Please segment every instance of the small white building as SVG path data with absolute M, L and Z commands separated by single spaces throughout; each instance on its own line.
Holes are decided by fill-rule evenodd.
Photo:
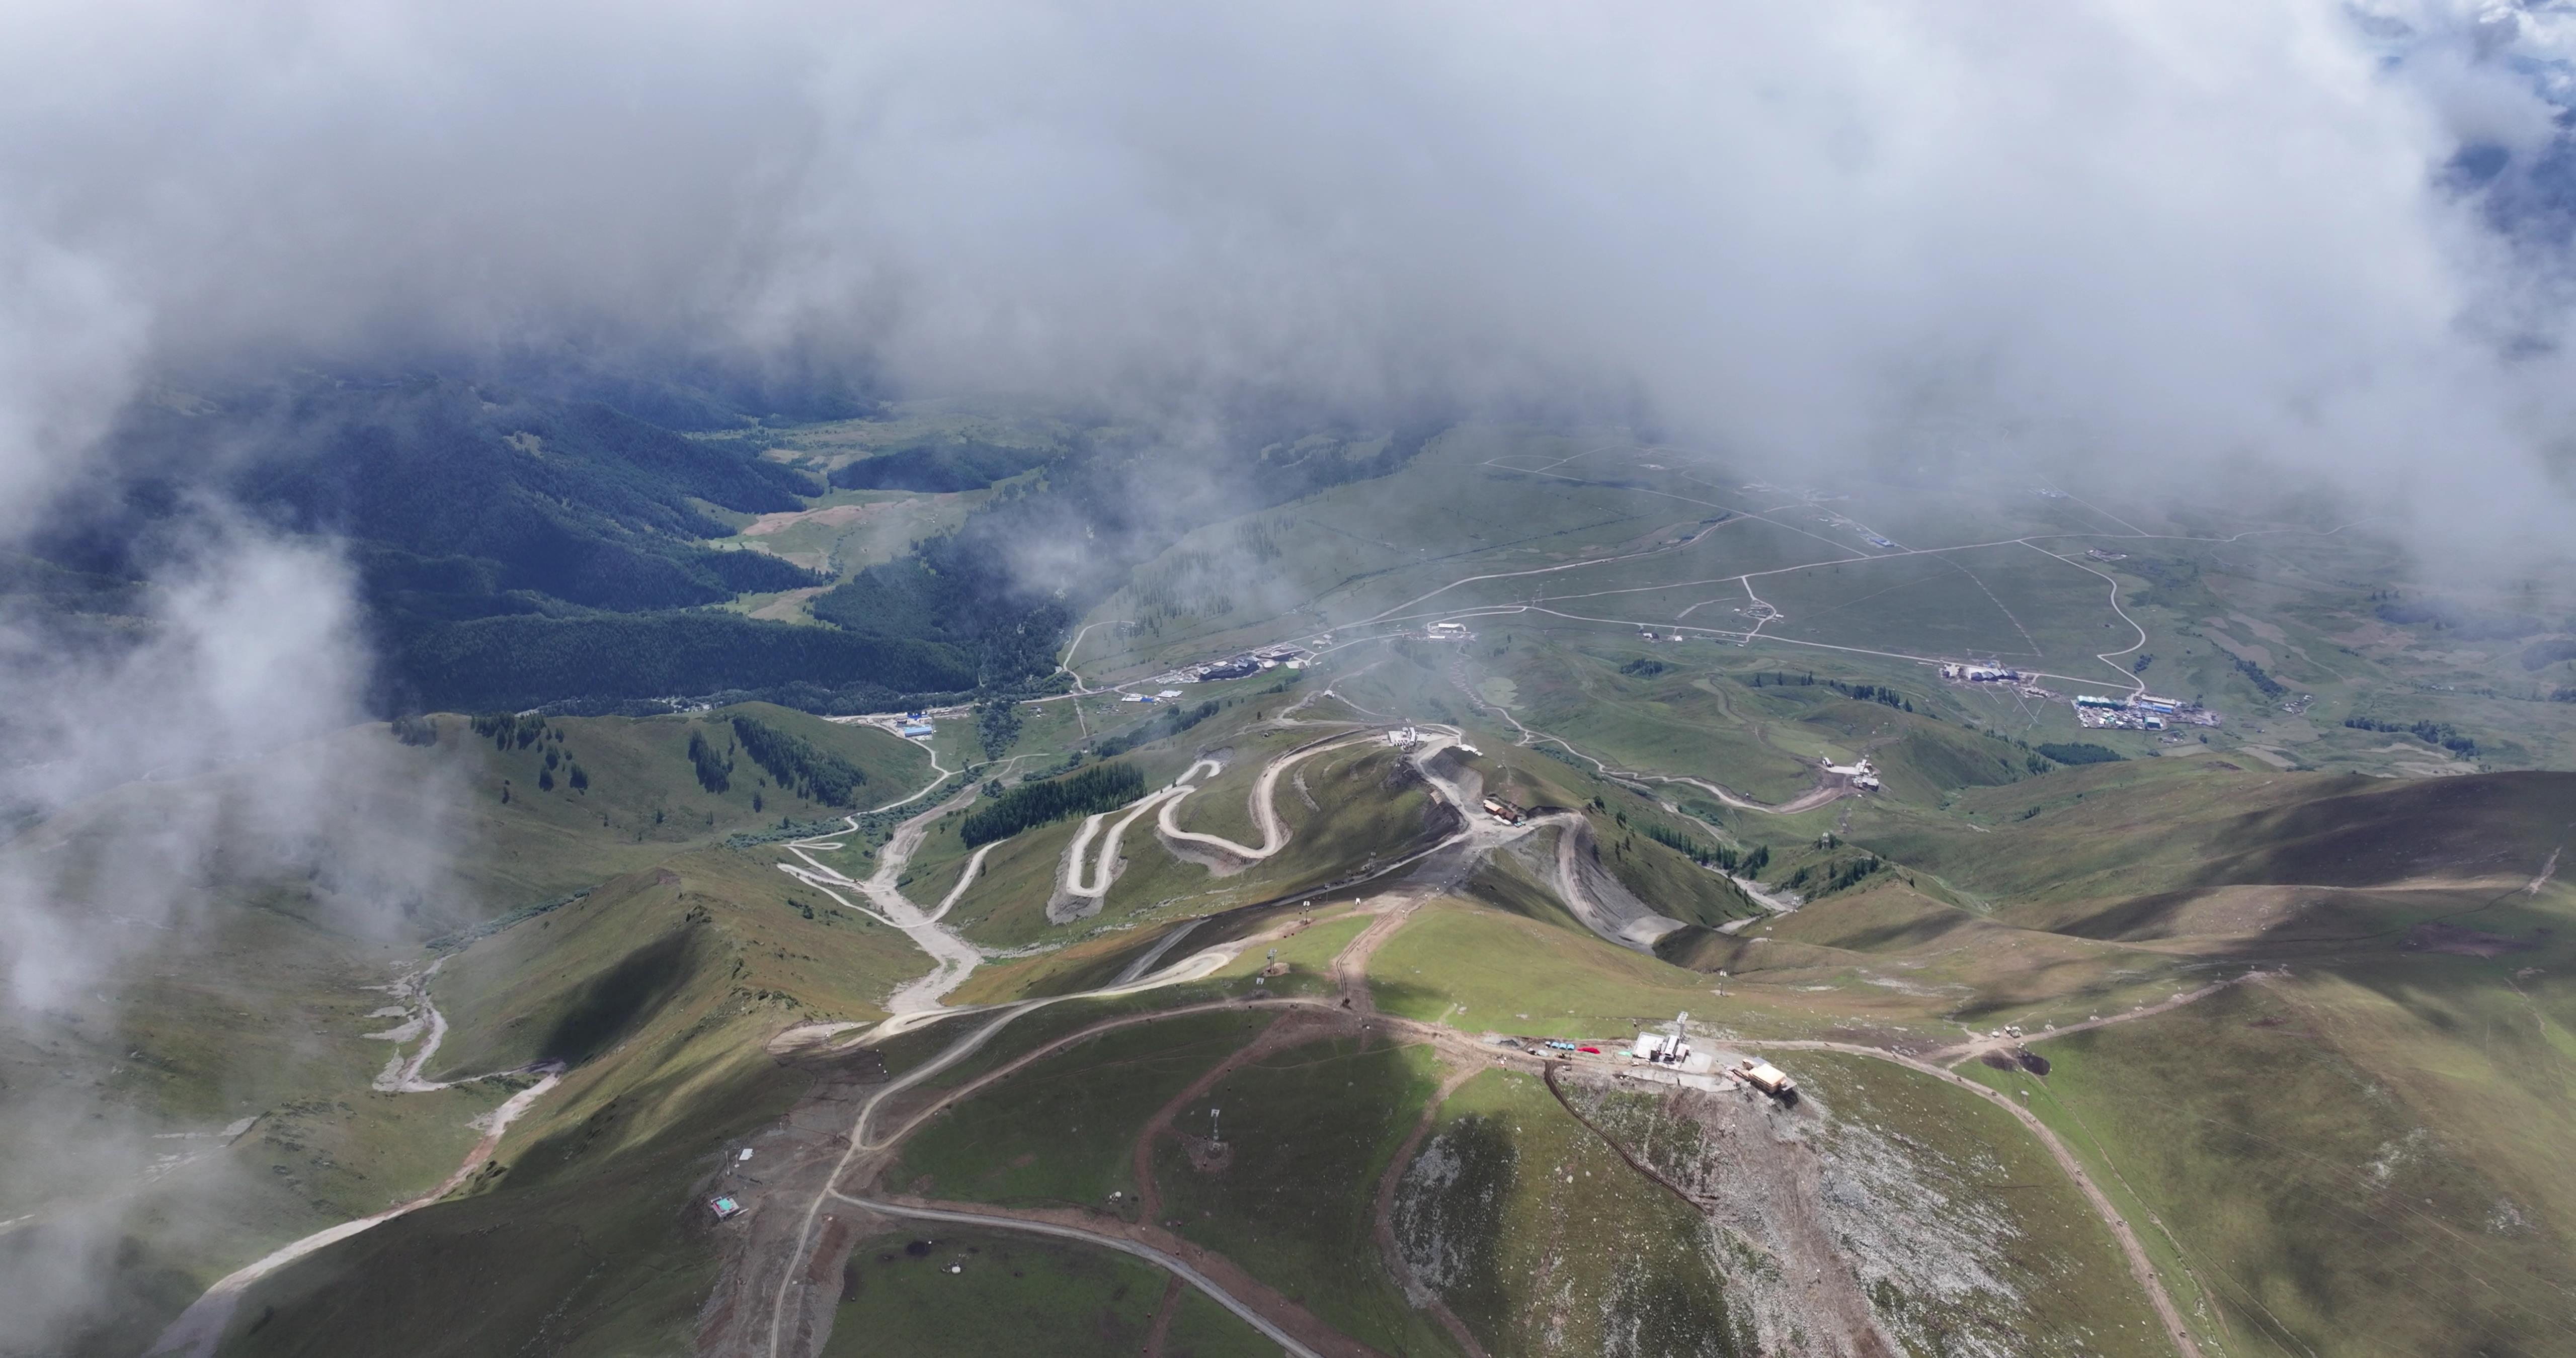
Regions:
M 1690 1050 L 1683 1038 L 1672 1034 L 1645 1031 L 1637 1036 L 1629 1054 L 1635 1059 L 1657 1064 L 1680 1065 L 1689 1058 Z

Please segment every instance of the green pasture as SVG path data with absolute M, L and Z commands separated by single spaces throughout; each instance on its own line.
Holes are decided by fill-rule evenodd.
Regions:
M 1172 1095 L 1259 1031 L 1269 1018 L 1252 1012 L 1177 1016 L 1165 1022 L 1113 1031 L 1048 1057 L 940 1114 L 905 1141 L 900 1164 L 888 1172 L 888 1183 L 922 1195 L 1017 1205 L 1077 1206 L 1124 1215 L 1134 1201 L 1133 1148 L 1144 1121 Z
M 2496 963 L 2439 956 L 2395 959 L 2348 974 L 2239 987 L 2169 1014 L 2042 1044 L 2049 1075 L 1962 1068 L 2020 1098 L 2060 1133 L 2132 1218 L 2201 1331 L 2233 1351 L 2256 1353 L 2451 1354 L 2553 1351 L 2563 1343 L 2571 1194 L 2564 1120 L 2543 1110 L 2563 1102 L 2569 1012 L 2563 987 L 2542 1001 L 2517 994 Z
M 1158 1144 L 1153 1165 L 1167 1214 L 1181 1234 L 1237 1262 L 1345 1334 L 1385 1352 L 1450 1353 L 1455 1347 L 1428 1316 L 1410 1306 L 1380 1256 L 1372 1232 L 1375 1185 L 1436 1086 L 1436 1067 L 1427 1049 L 1332 1038 L 1269 1054 L 1230 1075 L 1174 1121 L 1176 1135 L 1216 1139 L 1229 1149 L 1214 1169 L 1196 1168 L 1175 1139 Z
M 1754 1355 L 1750 1320 L 1733 1312 L 1705 1218 L 1629 1167 L 1611 1147 L 1569 1115 L 1535 1075 L 1492 1069 L 1472 1077 L 1439 1107 L 1437 1128 L 1405 1173 L 1394 1221 L 1399 1247 L 1490 1353 L 1511 1358 L 1618 1352 Z
M 1129 1358 L 1141 1350 L 1164 1294 L 1166 1276 L 1159 1268 L 1118 1252 L 1020 1233 L 916 1222 L 916 1231 L 859 1241 L 842 1276 L 842 1297 L 823 1358 L 897 1353 L 922 1358 L 988 1358 L 1003 1353 Z

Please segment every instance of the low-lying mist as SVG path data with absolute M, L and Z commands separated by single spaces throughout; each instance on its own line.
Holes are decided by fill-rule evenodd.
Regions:
M 2030 473 L 2084 488 L 2237 476 L 2379 518 L 2435 573 L 2521 572 L 2564 553 L 2569 506 L 2568 65 L 2576 29 L 2563 15 L 2455 3 L 1709 8 L 1490 5 L 1093 8 L 1039 3 L 883 8 L 337 3 L 23 5 L 0 71 L 0 552 L 93 512 L 106 436 L 124 410 L 317 371 L 489 373 L 534 353 L 613 373 L 704 372 L 880 396 L 1031 394 L 1137 428 L 1174 468 L 1156 529 L 1257 504 L 1192 469 L 1191 447 L 1227 437 L 1227 412 L 1277 402 L 1380 430 L 1435 412 L 1627 422 L 1671 444 L 1824 478 L 1843 468 Z M 372 834 L 394 776 L 313 737 L 368 718 L 365 612 L 338 552 L 209 503 L 167 516 L 187 529 L 153 550 L 136 631 L 73 645 L 39 619 L 0 622 L 0 787 L 19 837 L 0 861 L 0 1004 L 21 1017 L 102 1004 L 133 939 L 202 927 L 220 875 L 330 871 L 352 936 L 395 936 L 444 889 L 437 826 L 393 844 Z M 52 1147 L 42 1196 L 82 1195 L 130 1169 L 143 1127 L 68 1099 L 0 1134 Z M 0 1330 L 50 1335 L 119 1228 L 110 1206 L 82 1245 L 39 1258 L 0 1253 Z M 46 839 L 127 806 L 152 810 L 88 851 L 48 854 Z M 1033 581 L 1067 571 L 1072 543 L 1028 541 L 1016 565 Z

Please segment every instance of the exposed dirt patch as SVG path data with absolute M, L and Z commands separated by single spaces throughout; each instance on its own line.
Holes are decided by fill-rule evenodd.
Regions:
M 1171 1276 L 1168 1281 L 1142 1350 L 1143 1358 L 1162 1358 L 1167 1344 L 1171 1325 L 1184 1286 L 1179 1276 Z
M 823 592 L 823 587 L 817 586 L 787 591 L 778 598 L 749 614 L 754 620 L 779 621 L 795 621 L 801 616 L 804 606 L 810 599 Z
M 1221 1174 L 1233 1164 L 1236 1149 L 1234 1144 L 1182 1133 L 1179 1138 L 1188 1162 L 1193 1170 L 1203 1175 Z
M 1833 1201 L 1852 1196 L 1816 1144 L 1819 1110 L 1791 1110 L 1747 1092 L 1647 1094 L 1570 1079 L 1550 1081 L 1567 1104 L 1633 1167 L 1710 1218 L 1726 1263 L 1730 1295 L 1747 1303 L 1762 1353 L 1783 1358 L 1898 1358 L 1905 1352 L 1878 1323 L 1852 1256 L 1855 1221 L 1828 1218 L 1828 1178 L 1835 1178 Z M 1906 1240 L 1879 1242 L 1896 1251 L 1912 1248 Z
M 770 536 L 802 522 L 827 527 L 837 527 L 860 521 L 881 510 L 882 506 L 870 504 L 850 504 L 800 511 L 765 513 L 741 530 L 742 536 L 753 537 Z
M 1458 1315 L 1415 1273 L 1399 1244 L 1394 1222 L 1398 1194 L 1408 1170 L 1448 1098 L 1482 1068 L 1468 1064 L 1450 1073 L 1426 1104 L 1419 1120 L 1391 1161 L 1378 1189 L 1373 1216 L 1373 1234 L 1381 1255 L 1412 1303 L 1429 1311 L 1470 1358 L 1487 1358 L 1486 1352 Z

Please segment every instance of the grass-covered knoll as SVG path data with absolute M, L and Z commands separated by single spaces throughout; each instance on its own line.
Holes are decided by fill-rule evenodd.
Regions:
M 1291 836 L 1280 853 L 1232 872 L 1231 864 L 1212 870 L 1204 859 L 1181 857 L 1139 823 L 1123 848 L 1127 861 L 1094 925 L 1162 912 L 1197 914 L 1276 899 L 1332 882 L 1363 877 L 1429 845 L 1456 821 L 1399 754 L 1381 745 L 1364 744 L 1312 757 L 1279 783 L 1277 804 Z
M 1130 1358 L 1142 1350 L 1165 1291 L 1166 1274 L 1151 1265 L 1112 1251 L 1021 1234 L 914 1223 L 920 1233 L 887 1235 L 859 1242 L 842 1274 L 842 1299 L 822 1358 L 900 1354 L 922 1358 L 988 1358 L 1012 1354 L 1065 1355 L 1069 1358 Z M 1223 1327 L 1196 1321 L 1223 1335 Z
M 431 990 L 453 1024 L 435 1070 L 473 1074 L 543 1059 L 583 1060 L 610 1048 L 684 989 L 712 985 L 780 1023 L 881 1018 L 883 998 L 898 984 L 928 969 L 926 957 L 902 933 L 851 910 L 775 871 L 778 850 L 716 848 L 672 859 L 668 865 L 614 879 L 585 897 L 477 941 L 444 962 Z
M 1284 996 L 1324 995 L 1336 990 L 1330 971 L 1333 959 L 1376 919 L 1372 915 L 1356 914 L 1317 923 L 1273 944 L 1246 946 L 1233 962 L 1216 974 L 1222 979 L 1262 974 L 1262 986 L 1272 994 Z M 1285 969 L 1278 975 L 1265 975 L 1275 956 L 1275 964 Z M 1187 952 L 1186 941 L 1178 951 Z
M 2559 1352 L 2566 1340 L 2564 1296 L 2576 1282 L 2576 1184 L 2564 1108 L 2572 1008 L 2560 965 L 2520 977 L 2532 954 L 2494 960 L 2424 953 L 2236 988 L 2186 1008 L 2046 1044 L 2047 1077 L 1962 1068 L 2019 1094 L 2091 1165 L 2097 1181 L 2127 1210 L 2196 1326 L 2230 1352 L 2463 1354 Z
M 1176 1138 L 1160 1143 L 1153 1163 L 1167 1217 L 1179 1221 L 1179 1233 L 1239 1263 L 1335 1328 L 1386 1353 L 1448 1354 L 1454 1347 L 1428 1316 L 1410 1306 L 1376 1249 L 1373 1233 L 1374 1187 L 1437 1085 L 1428 1050 L 1335 1039 L 1277 1051 L 1234 1072 L 1174 1119 Z M 1193 1158 L 1178 1138 L 1207 1139 L 1214 1130 L 1223 1149 Z
M 1628 1167 L 1610 1147 L 1566 1113 L 1536 1076 L 1497 1069 L 1473 1077 L 1440 1106 L 1438 1127 L 1404 1170 L 1393 1222 L 1398 1247 L 1418 1279 L 1437 1294 L 1491 1353 L 1508 1358 L 1629 1352 L 1734 1358 L 1757 1352 L 1749 1320 L 1732 1307 L 1707 1224 L 1700 1214 Z
M 772 1061 L 759 1049 L 766 1023 L 745 1018 L 720 996 L 700 994 L 659 1014 L 625 1049 L 577 1073 L 539 1105 L 486 1171 L 451 1200 L 402 1217 L 302 1259 L 251 1288 L 221 1351 L 245 1357 L 462 1354 L 503 1350 L 545 1334 L 556 1353 L 599 1356 L 685 1352 L 717 1270 L 693 1192 L 726 1142 L 775 1121 L 804 1089 L 805 1077 Z
M 1737 1009 L 1712 997 L 1706 977 L 1601 941 L 1587 933 L 1446 899 L 1426 906 L 1372 955 L 1369 982 L 1377 1003 L 1389 1012 L 1463 1029 L 1571 1037 L 1630 1034 L 1636 1020 L 1667 1021 L 1676 1010 L 1712 1013 Z
M 1163 952 L 1164 962 L 1175 961 L 1198 951 L 1290 924 L 1299 917 L 1321 920 L 1312 928 L 1343 927 L 1333 917 L 1342 904 L 1337 901 L 1313 901 L 1282 905 L 1239 907 L 1210 915 L 1160 920 L 1134 927 L 1109 929 L 1082 936 L 1062 947 L 1028 957 L 994 962 L 979 970 L 950 998 L 956 1003 L 987 1003 L 1016 998 L 1070 994 L 1107 985 L 1144 954 L 1159 947 L 1176 929 L 1192 931 Z M 1229 994 L 1247 991 L 1264 949 L 1252 949 L 1219 974 Z M 1281 945 L 1281 960 L 1302 959 L 1320 974 L 1332 954 L 1313 950 L 1323 945 L 1302 935 Z M 1292 979 L 1287 994 L 1308 982 Z
M 2335 888 L 2512 886 L 2539 874 L 2576 819 L 2576 775 L 2528 772 L 2409 782 L 2251 771 L 2202 761 L 2157 760 L 2103 765 L 1961 797 L 1980 834 L 1926 819 L 1867 821 L 1855 815 L 1853 838 L 2018 912 L 2041 909 L 2055 928 L 2114 936 L 2155 929 L 2160 912 L 2182 909 L 2202 893 L 2241 886 L 2292 885 Z M 2098 901 L 2091 923 L 2072 906 Z
M 1488 679 L 1484 696 L 1529 726 L 1570 742 L 1585 753 L 1617 767 L 1697 777 L 1764 800 L 1786 800 L 1814 784 L 1813 754 L 1784 727 L 1794 713 L 1748 689 L 1715 677 L 1707 667 L 1710 648 L 1645 647 L 1631 639 L 1609 640 L 1596 628 L 1565 626 L 1543 628 L 1515 621 L 1497 637 L 1479 636 L 1467 646 L 1468 663 Z M 1637 667 L 1639 659 L 1659 668 Z
M 903 1106 L 925 1103 L 937 1091 L 961 1087 L 1027 1053 L 1110 1019 L 1147 1015 L 1146 1026 L 1157 1027 L 1177 1021 L 1175 1016 L 1162 1012 L 1198 1003 L 1240 996 L 1241 987 L 1223 987 L 1201 982 L 1156 988 L 1112 998 L 1073 998 L 1021 1010 L 969 1055 L 935 1073 L 918 1087 L 923 1094 L 900 1099 L 889 1121 L 897 1120 Z M 990 1023 L 992 1015 L 969 1014 L 938 1025 L 950 1040 Z M 916 1050 L 926 1053 L 944 1043 L 924 1040 Z M 910 1043 L 914 1035 L 906 1034 L 895 1042 Z
M 1616 804 L 1598 796 L 1582 810 L 1589 824 L 1592 858 L 1638 898 L 1668 917 L 1705 926 L 1764 912 L 1715 865 L 1714 853 L 1729 853 L 1706 831 L 1665 813 L 1640 796 Z M 1694 855 L 1712 855 L 1708 864 L 1697 861 Z
M 494 1162 L 453 1200 L 394 1221 L 311 1256 L 263 1282 L 245 1302 L 232 1350 L 255 1354 L 477 1352 L 542 1333 L 561 1336 L 563 1353 L 620 1354 L 684 1349 L 717 1265 L 689 1203 L 727 1140 L 770 1123 L 805 1090 L 806 1077 L 767 1056 L 765 1040 L 794 1020 L 869 1017 L 885 987 L 917 969 L 909 943 L 890 930 L 791 907 L 795 885 L 771 867 L 776 851 L 712 849 L 617 882 L 580 901 L 480 940 L 446 964 L 433 991 L 454 1018 L 453 1061 L 513 1062 L 548 1053 L 580 1061 L 512 1133 Z
M 1217 835 L 1256 847 L 1262 840 L 1250 806 L 1250 795 L 1264 766 L 1274 758 L 1329 733 L 1331 728 L 1229 722 L 1199 728 L 1188 743 L 1220 756 L 1224 766 L 1215 773 L 1202 772 L 1176 818 L 1184 830 Z M 1310 795 L 1300 795 L 1300 775 L 1311 772 L 1311 758 L 1279 783 L 1281 810 L 1312 800 Z
M 440 931 L 551 901 L 738 833 L 774 830 L 784 818 L 802 822 L 827 818 L 834 808 L 777 785 L 753 760 L 739 754 L 731 716 L 742 715 L 832 756 L 867 778 L 857 797 L 894 801 L 929 780 L 927 755 L 909 743 L 875 728 L 838 724 L 767 704 L 747 704 L 696 716 L 531 719 L 479 736 L 468 718 L 442 713 L 420 719 L 438 734 L 433 744 L 400 745 L 380 726 L 335 734 L 334 743 L 380 742 L 391 750 L 367 756 L 395 761 L 396 786 L 419 804 L 386 821 L 381 833 L 414 839 L 413 853 L 437 853 L 450 864 L 468 909 L 459 916 L 426 921 Z M 693 735 L 728 774 L 713 788 L 690 755 Z M 574 787 L 573 767 L 583 771 L 583 786 Z
M 1138 1186 L 1133 1180 L 1133 1147 L 1146 1119 L 1170 1097 L 1257 1032 L 1270 1017 L 1246 1011 L 1191 1015 L 1109 1032 L 1021 1071 L 945 1111 L 906 1140 L 900 1163 L 887 1172 L 887 1181 L 909 1193 L 1016 1205 L 1077 1206 L 1116 1213 L 1133 1204 Z
M 496 916 L 554 904 L 452 957 L 434 987 L 453 1029 L 428 1075 L 483 1074 L 547 1056 L 592 1061 L 641 1036 L 663 1011 L 703 1002 L 771 1024 L 804 1014 L 866 1018 L 919 954 L 895 933 L 820 910 L 810 919 L 770 860 L 704 846 L 768 818 L 750 805 L 756 785 L 719 797 L 695 783 L 681 719 L 529 719 L 484 725 L 444 714 L 404 723 L 408 744 L 378 725 L 337 732 L 290 753 L 319 778 L 302 794 L 346 817 L 319 858 L 279 857 L 256 832 L 221 832 L 187 930 L 139 931 L 123 977 L 17 1026 L 44 1078 L 5 1074 L 7 1086 L 64 1112 L 63 1080 L 97 1081 L 81 1136 L 39 1133 L 0 1189 L 15 1217 L 83 1179 L 58 1153 L 121 1154 L 118 1128 L 134 1131 L 135 1221 L 154 1225 L 100 1265 L 112 1326 L 94 1338 L 110 1352 L 134 1352 L 206 1283 L 285 1242 L 377 1211 L 436 1185 L 477 1139 L 468 1122 L 510 1092 L 506 1081 L 392 1096 L 369 1088 L 397 1047 L 364 1035 L 394 1028 L 383 987 L 428 960 L 416 945 L 432 934 L 463 942 Z M 137 831 L 240 808 L 296 770 L 257 760 L 188 780 L 128 784 L 16 840 L 72 891 L 93 890 L 111 867 L 134 860 Z M 826 728 L 814 737 L 900 773 L 921 757 L 881 734 Z M 0 1118 L 34 1131 L 38 1105 L 0 1091 Z M 194 1154 L 188 1166 L 147 1180 L 135 1177 L 157 1154 Z M 53 1249 L 40 1211 L 15 1237 L 26 1248 Z M 680 863 L 681 887 L 659 885 L 661 863 Z M 248 1119 L 250 1132 L 225 1146 L 224 1129 Z
M 1683 931 L 1658 942 L 1658 956 L 1711 977 L 1729 996 L 1795 1015 L 1823 1036 L 1859 1034 L 1912 1047 L 1936 1046 L 1961 1036 L 1962 1027 L 2073 1022 L 2205 984 L 2221 971 L 2211 948 L 2162 950 L 2082 939 L 1997 922 L 1938 900 L 1910 886 L 1902 873 L 1886 872 L 1866 885 L 1729 933 Z
M 768 1057 L 766 1039 L 799 1020 L 872 1018 L 885 991 L 921 968 L 920 954 L 897 932 L 839 910 L 775 870 L 776 848 L 705 849 L 612 881 L 586 897 L 477 940 L 446 962 L 432 989 L 454 1024 L 440 1064 L 484 1070 L 549 1055 L 575 1062 L 560 1087 L 536 1105 L 462 1196 L 324 1250 L 265 1281 L 244 1305 L 238 1350 L 254 1354 L 476 1352 L 538 1332 L 563 1336 L 563 1353 L 620 1354 L 684 1349 L 717 1266 L 690 1202 L 727 1140 L 770 1122 L 805 1090 L 806 1076 Z M 423 1350 L 419 1337 L 435 1334 L 447 1349 Z

